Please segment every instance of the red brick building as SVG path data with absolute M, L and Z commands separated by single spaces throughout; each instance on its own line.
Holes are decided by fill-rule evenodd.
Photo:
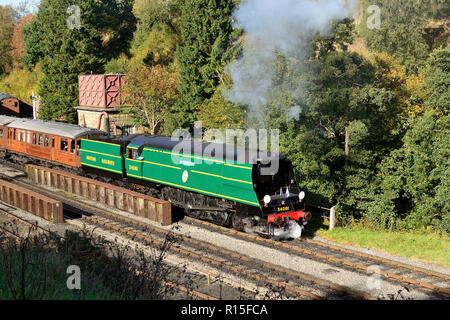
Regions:
M 124 100 L 121 91 L 126 82 L 126 75 L 120 74 L 103 74 L 99 75 L 79 75 L 79 106 L 75 108 L 77 109 L 79 125 L 97 129 L 113 134 L 126 135 L 140 132 L 140 128 L 134 126 L 127 115 L 120 112 L 118 107 L 124 104 Z
M 33 118 L 33 107 L 8 94 L 0 92 L 0 115 L 4 115 L 25 118 Z

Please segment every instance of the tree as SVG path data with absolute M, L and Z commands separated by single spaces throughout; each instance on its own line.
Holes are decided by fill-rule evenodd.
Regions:
M 126 85 L 123 89 L 124 95 L 127 97 L 125 105 L 121 107 L 123 113 L 128 114 L 136 125 L 144 126 L 152 134 L 159 134 L 163 129 L 164 122 L 170 107 L 177 100 L 178 96 L 177 86 L 178 82 L 176 74 L 170 71 L 165 67 L 158 65 L 150 67 L 141 65 L 130 70 L 128 74 Z
M 12 39 L 12 56 L 14 63 L 15 67 L 19 68 L 23 68 L 23 64 L 22 59 L 25 54 L 25 45 L 23 37 L 23 31 L 24 27 L 30 23 L 34 18 L 34 14 L 29 14 L 21 18 L 20 18 L 14 28 L 14 31 Z
M 76 112 L 74 107 L 78 105 L 78 75 L 85 73 L 102 73 L 105 60 L 102 54 L 102 38 L 95 27 L 99 13 L 99 8 L 95 1 L 91 0 L 85 1 L 75 1 L 72 5 L 78 5 L 82 14 L 79 26 L 68 27 L 68 19 L 75 18 L 76 11 L 72 12 L 72 17 L 67 13 L 68 7 L 66 0 L 43 0 L 35 19 L 26 28 L 24 32 L 27 54 L 32 57 L 27 61 L 40 61 L 43 76 L 39 86 L 39 94 L 41 98 L 41 106 L 39 114 L 42 119 L 64 119 L 69 122 L 76 122 Z
M 243 109 L 228 101 L 222 96 L 222 88 L 220 85 L 211 98 L 205 101 L 199 108 L 197 121 L 202 121 L 202 127 L 205 129 L 238 129 L 243 127 L 244 123 L 244 111 Z
M 69 122 L 76 122 L 76 112 L 74 107 L 78 105 L 78 75 L 89 73 L 103 73 L 106 61 L 113 56 L 118 55 L 127 48 L 127 35 L 131 37 L 133 26 L 133 19 L 130 18 L 131 0 L 103 0 L 99 1 L 91 0 L 84 1 L 80 0 L 73 1 L 69 4 L 66 0 L 42 0 L 36 17 L 24 30 L 26 54 L 23 60 L 29 70 L 39 62 L 43 75 L 39 88 L 42 103 L 39 116 L 45 119 L 64 119 Z M 120 24 L 109 24 L 124 21 Z M 122 42 L 126 45 L 120 48 Z
M 377 165 L 394 149 L 400 145 L 400 133 L 392 129 L 392 123 L 398 123 L 400 111 L 396 104 L 396 95 L 387 87 L 383 87 L 378 68 L 367 59 L 347 49 L 352 40 L 352 24 L 347 20 L 333 22 L 332 31 L 328 36 L 312 38 L 308 56 L 301 60 L 281 56 L 276 59 L 273 83 L 276 85 L 272 93 L 268 104 L 264 109 L 269 127 L 280 129 L 280 149 L 292 162 L 301 187 L 307 190 L 309 195 L 308 201 L 322 206 L 338 205 L 342 217 L 357 218 L 363 217 L 376 194 L 377 176 Z
M 0 81 L 0 92 L 6 92 L 19 99 L 31 105 L 32 101 L 30 98 L 33 92 L 36 94 L 39 88 L 39 81 L 42 75 L 37 65 L 31 73 L 24 69 L 16 69 L 12 71 L 9 75 Z
M 417 74 L 421 65 L 423 65 L 429 54 L 433 49 L 442 44 L 439 38 L 445 28 L 427 28 L 431 20 L 444 21 L 438 25 L 444 25 L 446 17 L 449 15 L 449 8 L 446 0 L 432 0 L 428 1 L 416 0 L 411 0 L 407 1 L 401 0 L 361 0 L 361 6 L 364 12 L 360 28 L 360 32 L 367 46 L 374 51 L 385 52 L 395 57 L 399 62 L 407 67 L 408 74 L 413 73 Z M 370 5 L 375 5 L 379 7 L 381 11 L 381 21 L 380 28 L 369 29 L 366 22 L 371 14 L 366 11 Z M 445 39 L 448 43 L 448 35 Z
M 404 227 L 412 229 L 433 225 L 444 232 L 450 232 L 450 207 L 448 202 L 450 186 L 450 168 L 447 156 L 450 137 L 448 131 L 450 116 L 441 116 L 438 112 L 434 111 L 425 115 L 421 118 L 412 120 L 411 127 L 407 132 L 403 140 L 403 146 L 391 154 L 381 165 L 380 175 L 382 178 L 379 191 L 375 200 L 369 208 L 367 218 L 378 221 L 381 226 L 394 227 Z
M 124 53 L 128 55 L 137 23 L 136 18 L 133 13 L 133 5 L 135 0 L 102 0 L 97 3 L 98 8 L 97 9 L 98 14 L 97 19 L 92 21 L 94 28 L 96 27 L 102 38 L 102 55 L 106 60 L 110 60 L 119 56 Z
M 10 6 L 0 6 L 0 76 L 8 72 L 12 66 L 12 48 L 11 44 L 13 36 L 16 16 L 15 10 Z
M 392 92 L 395 96 L 394 111 L 401 114 L 402 124 L 398 123 L 395 116 L 387 117 L 390 122 L 388 130 L 404 130 L 404 124 L 410 116 L 417 117 L 422 115 L 424 111 L 424 102 L 426 98 L 426 93 L 424 89 L 425 80 L 422 74 L 416 75 L 413 74 L 407 75 L 406 67 L 397 62 L 394 57 L 384 53 L 374 53 L 371 58 L 371 61 L 375 67 L 376 81 L 380 87 L 384 88 Z
M 450 93 L 448 80 L 450 76 L 449 48 L 438 48 L 430 56 L 425 63 L 424 71 L 426 96 L 424 100 L 424 114 L 419 117 L 410 117 L 408 124 L 408 128 L 402 140 L 402 145 L 396 149 L 380 163 L 379 170 L 380 183 L 372 203 L 368 208 L 367 219 L 386 227 L 405 227 L 409 229 L 423 228 L 431 225 L 444 232 L 450 232 L 450 208 L 448 204 L 450 179 L 450 168 L 448 160 L 448 145 L 450 145 L 449 122 L 449 105 Z
M 176 53 L 180 71 L 180 89 L 181 97 L 172 111 L 177 117 L 179 127 L 192 128 L 195 117 L 199 107 L 204 101 L 212 97 L 218 85 L 222 82 L 224 66 L 237 54 L 238 49 L 231 45 L 233 38 L 237 33 L 233 29 L 231 23 L 231 14 L 234 8 L 234 3 L 230 0 L 186 0 L 182 6 L 181 27 L 181 43 L 178 47 Z
M 450 111 L 450 47 L 438 48 L 432 53 L 426 62 L 424 71 L 425 79 L 425 87 L 429 93 L 425 105 L 428 110 L 435 110 L 440 112 L 440 113 L 448 115 Z

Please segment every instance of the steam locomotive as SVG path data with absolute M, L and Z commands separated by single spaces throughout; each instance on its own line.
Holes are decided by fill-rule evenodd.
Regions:
M 296 182 L 290 161 L 281 153 L 268 153 L 252 149 L 208 142 L 196 142 L 189 140 L 173 140 L 167 137 L 142 134 L 126 136 L 108 136 L 97 130 L 53 121 L 31 120 L 0 116 L 0 156 L 9 161 L 24 163 L 51 164 L 64 167 L 80 174 L 104 179 L 105 181 L 142 187 L 145 193 L 169 201 L 175 206 L 183 209 L 187 215 L 200 219 L 208 220 L 221 225 L 242 229 L 244 220 L 252 219 L 253 223 L 267 227 L 268 231 L 278 228 L 293 220 L 304 226 L 311 217 L 310 213 L 305 211 L 305 193 L 300 191 Z

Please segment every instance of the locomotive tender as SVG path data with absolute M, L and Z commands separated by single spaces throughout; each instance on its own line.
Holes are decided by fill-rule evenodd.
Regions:
M 183 209 L 190 216 L 241 229 L 243 219 L 252 218 L 254 223 L 270 227 L 282 226 L 292 219 L 304 225 L 312 216 L 305 211 L 304 192 L 300 192 L 296 183 L 291 164 L 282 153 L 267 153 L 229 145 L 206 142 L 201 142 L 196 146 L 192 140 L 181 140 L 175 141 L 168 137 L 140 134 L 128 136 L 106 136 L 97 130 L 56 122 L 37 120 L 27 120 L 0 116 L 0 147 L 7 159 L 37 160 L 43 162 L 47 162 L 75 169 L 79 168 L 83 174 L 101 177 L 142 186 L 146 193 L 169 201 L 174 205 Z M 273 161 L 279 162 L 278 169 L 269 175 L 263 175 L 263 169 L 269 167 Z

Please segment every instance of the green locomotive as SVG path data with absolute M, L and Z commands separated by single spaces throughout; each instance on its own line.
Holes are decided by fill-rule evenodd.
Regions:
M 81 140 L 81 162 L 84 170 L 141 185 L 146 186 L 149 194 L 169 201 L 174 205 L 184 209 L 189 216 L 212 221 L 222 225 L 232 225 L 236 228 L 242 228 L 242 220 L 249 217 L 260 217 L 259 221 L 270 226 L 281 226 L 289 220 L 295 220 L 305 225 L 311 214 L 305 212 L 304 192 L 299 192 L 294 176 L 291 164 L 282 153 L 268 154 L 258 151 L 252 152 L 248 149 L 214 143 L 204 143 L 187 140 L 174 141 L 167 137 L 144 135 L 134 135 L 122 137 L 101 137 L 96 140 Z M 268 175 L 262 175 L 262 168 L 269 167 L 274 160 L 279 162 L 278 170 Z

